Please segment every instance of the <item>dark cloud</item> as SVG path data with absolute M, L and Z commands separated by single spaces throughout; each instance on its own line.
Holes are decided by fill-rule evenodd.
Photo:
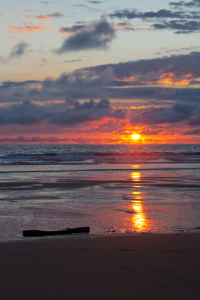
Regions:
M 185 6 L 190 7 L 200 7 L 200 0 L 192 0 L 194 1 L 186 2 L 184 4 Z
M 66 33 L 70 34 L 75 33 L 86 28 L 88 26 L 84 25 L 73 25 L 75 26 L 67 27 L 63 27 L 59 29 L 59 32 L 62 33 Z
M 146 129 L 141 131 L 140 130 L 140 134 L 143 136 L 147 136 L 156 135 L 163 131 L 162 129 L 156 130 Z
M 9 81 L 2 82 L 2 84 L 1 88 L 17 87 L 28 86 L 38 84 L 42 83 L 40 82 L 42 81 L 30 80 L 28 80 L 26 81 L 17 82 Z
M 78 70 L 71 73 L 63 74 L 58 78 L 54 80 L 55 79 L 49 78 L 45 79 L 42 83 L 42 91 L 49 91 L 51 94 L 54 93 L 54 96 L 58 98 L 62 95 L 70 99 L 102 98 L 106 97 L 105 90 L 104 90 L 107 84 L 107 82 L 113 78 L 112 69 L 108 68 L 100 74 L 96 76 L 92 76 L 83 70 Z
M 109 100 L 103 99 L 98 102 L 92 101 L 94 100 L 87 101 L 82 104 L 77 101 L 73 103 L 74 108 L 66 108 L 64 105 L 54 104 L 50 106 L 40 106 L 30 102 L 26 101 L 21 104 L 16 104 L 6 107 L 0 108 L 0 125 L 17 124 L 26 126 L 31 125 L 38 124 L 43 121 L 60 126 L 70 126 L 86 122 L 94 121 L 99 120 L 105 117 L 120 119 L 125 118 L 125 114 L 123 110 L 119 110 L 113 111 L 110 105 Z
M 156 12 L 151 11 L 149 12 L 138 12 L 135 10 L 124 10 L 116 11 L 113 13 L 108 15 L 112 18 L 117 17 L 117 18 L 121 18 L 134 19 L 138 18 L 142 19 L 153 18 L 174 18 L 183 19 L 185 18 L 185 14 L 183 12 L 177 11 L 175 12 L 170 10 L 162 9 Z
M 190 125 L 194 125 L 192 126 L 196 125 L 194 126 L 200 125 L 200 111 L 196 111 L 198 112 L 189 120 L 188 119 L 188 124 Z
M 28 101 L 27 101 L 20 104 L 19 105 L 15 104 L 8 107 L 1 108 L 0 111 L 0 125 L 13 124 L 28 125 L 32 125 L 52 116 L 52 112 L 46 110 L 44 106 L 42 106 L 36 105 Z
M 75 102 L 74 108 L 73 109 L 69 108 L 53 117 L 51 121 L 52 122 L 57 125 L 62 126 L 69 126 L 87 121 L 92 121 L 101 119 L 103 117 L 107 117 L 111 116 L 111 109 L 109 101 L 105 99 L 106 100 L 101 100 L 97 103 L 95 103 L 92 99 L 88 102 L 84 102 L 84 104 L 80 104 L 79 102 Z
M 182 21 L 172 20 L 168 22 L 164 22 L 151 25 L 154 29 L 169 29 L 176 30 L 175 33 L 178 34 L 189 33 L 196 32 L 200 30 L 200 21 Z
M 172 2 L 169 3 L 169 5 L 177 8 L 180 7 L 200 7 L 200 0 L 192 0 L 194 1 L 185 2 L 187 1 Z
M 6 137 L 4 138 L 0 138 L 0 143 L 41 143 L 48 142 L 52 143 L 65 141 L 69 141 L 69 139 L 67 138 L 62 138 L 52 137 L 52 136 L 44 138 L 45 137 L 34 136 L 30 138 L 28 137 L 23 136 L 19 136 L 16 138 L 10 138 Z
M 89 30 L 84 30 L 84 29 L 65 39 L 65 40 L 60 48 L 55 51 L 55 53 L 60 54 L 66 53 L 72 51 L 78 51 L 94 49 L 107 49 L 108 46 L 115 36 L 115 30 L 112 25 L 105 20 L 106 19 L 102 19 L 99 21 L 95 21 L 91 24 L 90 28 L 86 28 Z
M 170 2 L 169 5 L 172 6 L 176 7 L 177 8 L 184 6 L 184 1 L 181 1 L 177 2 Z
M 200 128 L 198 129 L 196 129 L 183 132 L 183 135 L 200 135 Z
M 168 9 L 163 9 L 156 11 L 139 12 L 135 10 L 127 10 L 129 9 L 115 11 L 115 12 L 108 15 L 112 18 L 128 19 L 128 20 L 141 18 L 143 21 L 154 22 L 156 18 L 158 21 L 150 26 L 154 29 L 170 29 L 176 31 L 174 32 L 179 34 L 186 33 L 190 33 L 199 31 L 200 25 L 199 18 L 200 20 L 200 15 L 198 9 L 192 10 L 189 8 L 200 7 L 200 0 L 196 0 L 188 2 L 183 1 L 175 2 L 170 2 L 169 4 L 179 10 Z
M 108 89 L 108 92 L 109 98 L 114 99 L 120 99 L 121 102 L 126 101 L 126 99 L 130 99 L 134 102 L 136 100 L 140 100 L 140 104 L 143 103 L 150 103 L 155 105 L 156 104 L 161 101 L 162 102 L 169 101 L 187 101 L 193 103 L 200 103 L 200 91 L 199 89 L 189 88 L 188 89 L 184 88 L 172 88 L 152 87 L 134 87 L 130 88 L 114 88 Z
M 196 108 L 196 105 L 177 103 L 175 103 L 172 108 L 157 108 L 149 109 L 138 114 L 138 110 L 133 110 L 131 115 L 130 122 L 135 125 L 140 125 L 138 124 L 147 125 L 154 125 L 168 123 L 174 123 L 188 120 L 192 115 L 192 112 L 194 112 Z
M 12 49 L 8 58 L 9 59 L 17 57 L 20 57 L 24 55 L 29 45 L 29 44 L 22 41 L 20 42 L 12 48 Z

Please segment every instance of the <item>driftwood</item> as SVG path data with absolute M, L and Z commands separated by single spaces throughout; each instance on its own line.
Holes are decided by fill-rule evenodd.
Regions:
M 43 236 L 60 235 L 68 234 L 79 233 L 89 233 L 90 231 L 90 227 L 79 227 L 77 228 L 67 229 L 55 231 L 51 231 L 35 230 L 24 230 L 23 232 L 23 236 L 26 237 L 38 237 Z

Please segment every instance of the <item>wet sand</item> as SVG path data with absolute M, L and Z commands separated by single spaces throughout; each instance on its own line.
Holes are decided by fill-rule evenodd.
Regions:
M 75 236 L 63 238 L 52 238 L 14 242 L 0 243 L 0 262 L 1 284 L 0 294 L 2 300 L 53 300 L 57 299 L 62 300 L 109 299 L 171 300 L 177 300 L 200 299 L 200 234 L 191 233 L 185 234 L 129 234 L 110 236 Z
M 4 241 L 22 239 L 22 230 L 59 230 L 65 228 L 83 227 L 87 226 L 91 228 L 91 233 L 96 234 L 117 233 L 115 234 L 140 232 L 153 233 L 159 233 L 200 232 L 200 204 L 199 200 L 200 184 L 198 176 L 183 174 L 164 173 L 159 175 L 147 173 L 141 170 L 140 172 L 110 173 L 101 173 L 97 172 L 93 177 L 91 173 L 88 173 L 71 176 L 69 173 L 68 176 L 54 175 L 51 178 L 43 176 L 39 181 L 39 174 L 31 180 L 20 179 L 8 180 L 0 182 L 0 241 Z

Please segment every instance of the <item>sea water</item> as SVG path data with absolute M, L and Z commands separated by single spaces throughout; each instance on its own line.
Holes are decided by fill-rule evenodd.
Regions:
M 0 241 L 21 239 L 23 230 L 33 229 L 54 230 L 84 226 L 90 226 L 92 234 L 108 234 L 142 232 L 192 232 L 200 230 L 200 145 L 46 145 L 28 146 L 30 145 L 0 146 Z

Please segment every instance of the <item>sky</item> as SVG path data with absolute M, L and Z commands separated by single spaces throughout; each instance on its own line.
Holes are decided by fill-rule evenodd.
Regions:
M 0 35 L 1 39 L 0 56 L 0 144 L 134 144 L 194 144 L 200 143 L 200 45 L 199 41 L 200 27 L 200 0 L 183 1 L 149 0 L 132 1 L 128 0 L 121 1 L 115 0 L 99 1 L 79 0 L 58 0 L 30 1 L 8 0 L 1 3 L 0 18 Z M 131 139 L 133 134 L 139 134 L 140 138 L 136 140 Z

